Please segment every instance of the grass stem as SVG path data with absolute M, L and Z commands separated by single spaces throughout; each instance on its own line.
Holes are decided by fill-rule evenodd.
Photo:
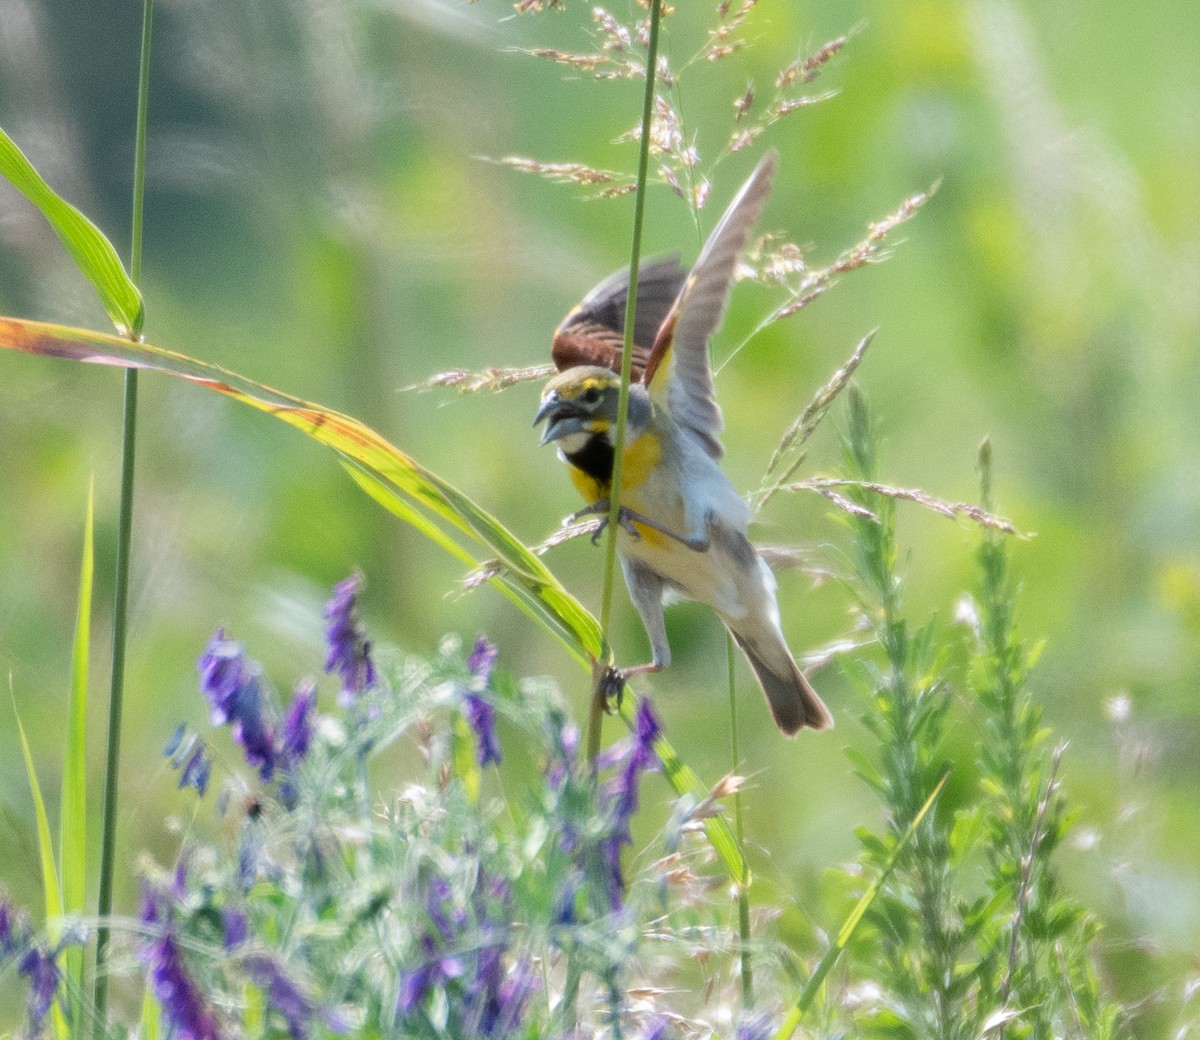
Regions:
M 107 1034 L 108 975 L 106 969 L 115 864 L 120 743 L 122 721 L 135 458 L 138 375 L 136 368 L 125 372 L 121 478 L 114 592 L 109 717 L 106 761 L 101 858 L 97 912 L 100 922 L 97 934 L 94 999 L 96 1038 Z M 143 210 L 153 0 L 144 0 L 139 67 L 131 230 L 130 275 L 135 285 L 141 283 Z
M 620 385 L 603 575 L 600 623 L 606 639 L 609 630 L 614 582 L 624 447 L 626 433 L 637 291 L 655 91 L 661 8 L 661 0 L 652 0 L 649 17 L 649 32 L 636 190 L 634 206 L 628 296 L 626 309 Z M 594 760 L 600 749 L 602 723 L 607 695 L 604 670 L 599 667 L 593 673 L 592 700 L 588 721 L 587 748 L 589 758 Z

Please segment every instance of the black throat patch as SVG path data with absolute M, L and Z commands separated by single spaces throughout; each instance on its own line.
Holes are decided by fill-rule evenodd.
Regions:
M 590 438 L 581 450 L 566 456 L 569 463 L 589 476 L 607 489 L 611 484 L 614 456 L 614 449 L 607 437 L 601 434 L 596 434 Z

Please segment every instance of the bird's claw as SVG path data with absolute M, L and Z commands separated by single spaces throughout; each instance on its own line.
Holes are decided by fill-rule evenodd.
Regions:
M 604 698 L 606 712 L 611 715 L 619 713 L 623 700 L 624 693 L 627 682 L 627 676 L 624 671 L 614 666 L 608 666 L 600 680 L 599 691 Z
M 634 518 L 637 514 L 625 507 L 620 507 L 618 513 L 618 522 L 621 528 L 634 540 L 640 540 L 642 536 L 637 529 Z M 609 522 L 609 515 L 604 514 L 592 534 L 591 541 L 593 545 L 598 544 L 603 532 L 607 529 Z

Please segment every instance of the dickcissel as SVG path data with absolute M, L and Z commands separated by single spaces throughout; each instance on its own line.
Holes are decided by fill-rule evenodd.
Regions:
M 820 729 L 832 726 L 832 717 L 793 659 L 781 629 L 774 577 L 747 538 L 751 510 L 720 468 L 722 417 L 714 398 L 708 341 L 721 322 L 739 258 L 769 192 L 777 158 L 773 152 L 762 160 L 719 221 L 689 274 L 672 258 L 646 263 L 639 272 L 635 314 L 633 372 L 623 453 L 617 546 L 627 587 L 651 641 L 652 661 L 620 672 L 621 677 L 666 668 L 671 657 L 664 619 L 664 595 L 670 591 L 712 607 L 749 660 L 779 728 L 789 736 L 805 726 Z M 576 515 L 609 513 L 620 380 L 618 376 L 629 278 L 620 272 L 601 283 L 565 319 L 555 334 L 552 354 L 559 371 L 544 388 L 534 424 L 546 423 L 540 442 L 555 444 L 587 506 Z

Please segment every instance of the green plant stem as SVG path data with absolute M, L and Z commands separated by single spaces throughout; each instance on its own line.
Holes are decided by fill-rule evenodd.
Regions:
M 620 385 L 605 553 L 600 620 L 602 630 L 607 638 L 613 595 L 623 461 L 632 366 L 632 351 L 636 312 L 636 301 L 652 121 L 654 105 L 661 6 L 661 0 L 651 0 L 644 97 L 632 234 L 629 284 L 626 309 Z M 599 752 L 606 696 L 604 667 L 598 665 L 593 670 L 592 700 L 589 715 L 587 745 L 589 759 L 593 761 Z
M 136 368 L 125 372 L 121 480 L 114 594 L 109 715 L 103 815 L 103 828 L 97 913 L 100 922 L 97 933 L 94 1000 L 96 1037 L 104 1036 L 107 1030 L 108 979 L 106 969 L 115 861 L 120 743 L 122 721 L 133 500 L 138 380 Z M 141 279 L 146 140 L 153 0 L 144 0 L 139 69 L 131 229 L 130 277 L 136 286 Z
M 741 793 L 739 788 L 734 791 L 734 816 L 737 841 L 743 857 L 741 875 L 736 881 L 738 900 L 740 959 L 743 1006 L 748 1007 L 753 1006 L 753 977 L 750 947 L 751 934 L 749 889 L 750 873 L 748 862 L 745 858 L 744 823 Z M 739 774 L 741 765 L 738 719 L 735 691 L 735 656 L 732 636 L 727 631 L 726 635 L 731 751 L 731 774 Z

